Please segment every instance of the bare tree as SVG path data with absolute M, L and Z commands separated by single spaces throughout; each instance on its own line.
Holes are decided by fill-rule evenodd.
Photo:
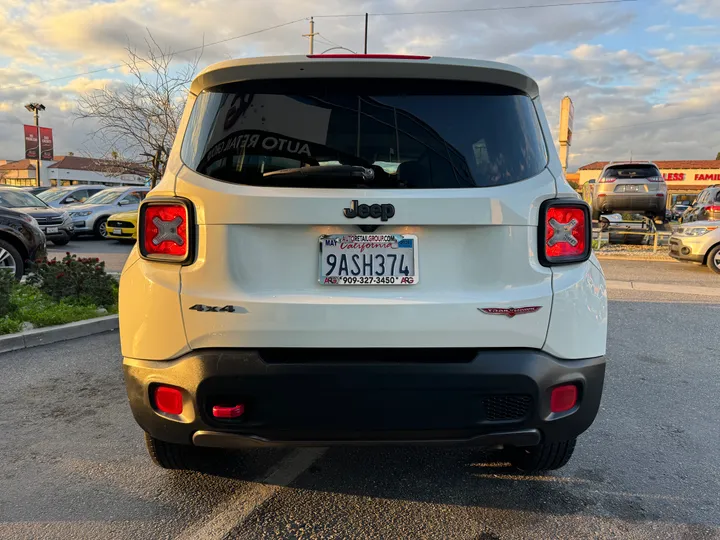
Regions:
M 75 113 L 76 119 L 94 119 L 99 127 L 92 134 L 100 146 L 107 149 L 105 158 L 112 156 L 116 161 L 121 155 L 124 161 L 144 161 L 150 163 L 151 181 L 153 188 L 164 171 L 168 153 L 177 132 L 190 83 L 195 75 L 200 55 L 178 67 L 172 65 L 175 55 L 171 50 L 160 47 L 149 31 L 146 40 L 147 51 L 141 55 L 134 47 L 127 46 L 128 60 L 124 63 L 133 81 L 116 86 L 109 86 L 80 96 Z

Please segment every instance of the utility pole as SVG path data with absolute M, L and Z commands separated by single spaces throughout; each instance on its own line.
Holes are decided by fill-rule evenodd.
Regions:
M 41 143 L 39 121 L 39 112 L 45 110 L 45 105 L 38 103 L 30 103 L 24 106 L 29 112 L 33 112 L 37 134 L 37 138 L 38 144 L 36 160 L 36 179 L 37 187 L 41 187 Z
M 309 23 L 310 21 L 310 30 L 309 34 L 304 34 L 303 37 L 309 37 L 309 53 L 310 55 L 314 54 L 314 37 L 319 34 L 317 34 L 314 30 L 314 21 L 313 17 L 311 17 Z
M 365 21 L 364 42 L 364 54 L 368 54 L 368 17 L 369 17 L 368 13 L 365 13 Z

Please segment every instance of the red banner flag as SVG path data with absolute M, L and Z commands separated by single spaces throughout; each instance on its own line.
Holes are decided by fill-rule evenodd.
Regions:
M 35 126 L 29 125 L 24 125 L 25 147 L 25 158 L 34 160 L 38 158 L 39 145 L 38 136 L 38 130 Z
M 40 137 L 41 159 L 44 160 L 53 160 L 54 154 L 53 143 L 53 139 L 52 128 L 40 127 Z

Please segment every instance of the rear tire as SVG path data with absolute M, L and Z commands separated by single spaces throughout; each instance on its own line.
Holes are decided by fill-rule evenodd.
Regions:
M 600 211 L 596 211 L 594 209 L 592 212 L 592 220 L 594 221 L 598 221 L 600 217 L 601 214 Z
M 707 264 L 710 269 L 719 274 L 720 274 L 720 245 L 712 249 L 709 253 L 707 259 Z
M 547 443 L 542 443 L 536 446 L 530 447 L 516 447 L 509 450 L 509 460 L 512 465 L 523 472 L 531 473 L 535 473 L 543 471 L 559 469 L 568 463 L 573 454 L 577 439 L 574 438 L 566 441 Z
M 13 272 L 16 279 L 20 280 L 24 273 L 25 266 L 22 257 L 15 247 L 9 243 L 3 240 L 0 240 L 0 271 L 4 270 Z
M 145 432 L 145 442 L 148 453 L 154 464 L 162 468 L 172 470 L 189 470 L 201 472 L 214 472 L 221 471 L 226 464 L 223 459 L 223 452 L 214 449 L 204 448 L 188 445 L 165 442 L 155 438 Z

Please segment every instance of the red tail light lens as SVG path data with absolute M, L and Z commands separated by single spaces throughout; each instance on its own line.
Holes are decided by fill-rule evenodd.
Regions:
M 720 205 L 712 205 L 714 206 L 709 206 L 708 209 L 709 212 L 720 212 Z
M 191 258 L 191 234 L 193 229 L 192 216 L 192 207 L 189 202 L 182 199 L 147 199 L 140 208 L 139 215 L 139 246 L 141 255 L 146 259 L 159 261 L 184 263 Z
M 181 391 L 177 388 L 174 387 L 161 385 L 154 388 L 152 397 L 156 410 L 169 414 L 178 415 L 182 413 L 183 409 L 183 400 Z
M 590 208 L 586 203 L 576 200 L 553 199 L 544 203 L 541 208 L 541 219 L 539 227 L 539 260 L 545 266 L 549 266 L 582 262 L 590 258 L 592 238 Z
M 611 177 L 608 177 L 604 178 L 600 178 L 598 182 L 601 183 L 612 183 L 616 182 L 617 178 Z

